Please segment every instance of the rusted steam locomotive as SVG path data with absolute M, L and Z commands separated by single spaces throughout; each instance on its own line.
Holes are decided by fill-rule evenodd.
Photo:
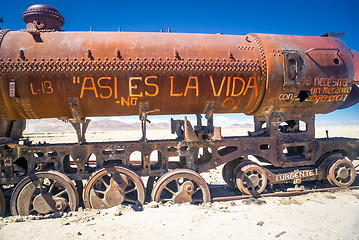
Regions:
M 65 32 L 60 30 L 65 18 L 55 9 L 45 5 L 33 5 L 22 14 L 27 28 L 20 31 L 0 30 L 0 37 L 0 185 L 8 189 L 13 187 L 10 208 L 12 215 L 45 214 L 57 211 L 76 210 L 81 196 L 86 207 L 99 209 L 124 204 L 144 204 L 146 187 L 140 177 L 148 176 L 147 189 L 152 189 L 151 196 L 153 201 L 172 201 L 176 203 L 211 201 L 210 190 L 200 173 L 224 164 L 223 177 L 228 184 L 239 189 L 244 194 L 261 194 L 268 186 L 280 183 L 300 184 L 304 181 L 327 179 L 334 186 L 347 187 L 355 181 L 356 171 L 352 161 L 359 157 L 359 140 L 344 138 L 315 139 L 315 113 L 326 113 L 356 104 L 359 100 L 359 53 L 350 49 L 332 33 L 319 37 L 261 34 L 249 34 L 245 36 L 168 33 L 89 32 Z M 84 138 L 89 121 L 86 117 L 140 115 L 143 137 L 138 141 L 88 143 Z M 34 144 L 22 138 L 26 119 L 55 118 L 69 121 L 77 132 L 78 144 Z M 186 119 L 171 121 L 171 129 L 178 137 L 173 140 L 146 140 L 146 124 L 148 114 L 196 114 L 198 121 L 195 127 Z M 222 137 L 220 128 L 213 125 L 213 113 L 243 113 L 254 116 L 254 131 L 243 137 Z M 5 200 L 0 190 L 0 213 L 5 212 Z M 130 162 L 130 156 L 137 151 L 141 154 L 138 162 Z M 90 164 L 89 156 L 96 155 L 95 164 Z M 201 114 L 207 119 L 207 125 L 202 125 Z M 247 156 L 254 156 L 259 162 L 250 161 Z M 151 155 L 156 154 L 156 161 L 151 160 Z

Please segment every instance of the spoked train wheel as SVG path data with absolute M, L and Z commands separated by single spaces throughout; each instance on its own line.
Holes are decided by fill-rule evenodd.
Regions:
M 208 202 L 211 200 L 210 193 L 208 186 L 204 179 L 197 173 L 191 170 L 185 169 L 178 169 L 169 172 L 163 175 L 154 186 L 151 196 L 153 201 L 160 202 L 170 202 L 179 204 L 188 202 L 191 203 L 195 203 Z
M 79 202 L 78 194 L 74 185 L 70 179 L 65 175 L 56 171 L 45 171 L 43 172 L 36 172 L 36 173 L 26 177 L 17 184 L 12 194 L 10 204 L 10 208 L 12 215 L 49 214 L 58 211 L 74 211 L 77 209 Z
M 143 204 L 145 199 L 145 193 L 143 181 L 136 173 L 126 168 L 118 166 L 113 167 L 107 167 L 94 172 L 86 183 L 84 188 L 83 195 L 84 204 L 86 208 L 103 209 L 108 208 L 122 204 Z
M 351 185 L 355 180 L 356 176 L 356 171 L 354 166 L 353 163 L 345 159 L 337 159 L 339 160 L 335 161 L 329 166 L 327 178 L 330 183 L 334 186 L 343 187 L 347 187 Z
M 245 164 L 241 164 L 237 167 L 236 176 L 236 183 L 238 188 L 242 193 L 250 195 L 257 195 L 263 192 L 265 189 L 267 185 L 267 178 L 266 174 L 262 168 L 258 165 L 249 163 Z

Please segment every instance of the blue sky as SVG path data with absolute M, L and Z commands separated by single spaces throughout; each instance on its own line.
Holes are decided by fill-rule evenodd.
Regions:
M 43 0 L 39 1 L 27 0 L 16 0 L 8 1 L 2 0 L 0 14 L 4 21 L 0 25 L 2 29 L 20 30 L 26 27 L 22 20 L 22 13 L 30 6 L 34 4 L 47 4 L 60 10 L 65 19 L 64 31 L 89 31 L 91 25 L 94 31 L 117 31 L 120 26 L 122 31 L 141 32 L 158 32 L 162 27 L 166 32 L 169 27 L 172 32 L 201 33 L 213 34 L 218 33 L 241 35 L 249 33 L 267 33 L 318 36 L 327 32 L 344 32 L 346 36 L 341 38 L 349 48 L 359 51 L 359 1 L 351 0 L 333 1 L 329 0 L 323 1 L 304 0 L 298 1 L 239 1 L 209 1 L 190 1 L 186 0 L 175 1 L 93 1 Z M 338 125 L 359 124 L 359 103 L 355 106 L 344 110 L 338 110 L 332 113 L 323 115 L 317 115 L 317 124 Z M 231 118 L 230 123 L 238 123 L 251 122 L 250 118 L 242 114 L 218 116 L 217 121 L 224 122 Z M 163 121 L 163 117 L 156 121 Z

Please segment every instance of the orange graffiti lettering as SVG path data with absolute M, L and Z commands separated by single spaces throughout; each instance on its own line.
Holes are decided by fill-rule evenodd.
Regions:
M 33 86 L 31 82 L 30 85 L 31 91 L 33 95 L 36 95 L 37 93 L 33 91 Z
M 226 79 L 226 76 L 223 77 L 220 87 L 217 93 L 216 92 L 212 76 L 210 76 L 210 79 L 213 91 L 214 96 L 220 96 L 220 95 L 222 91 L 223 86 Z
M 98 95 L 94 80 L 92 77 L 85 77 L 82 85 L 81 91 L 80 98 L 83 98 L 84 92 L 86 90 L 92 90 L 94 93 L 96 98 L 98 98 Z M 86 87 L 87 80 L 90 80 L 91 86 Z
M 109 93 L 107 96 L 105 96 L 102 94 L 100 94 L 100 97 L 103 98 L 110 98 L 112 95 L 112 88 L 109 86 L 105 85 L 101 85 L 101 81 L 110 80 L 111 80 L 111 77 L 102 77 L 98 79 L 97 84 L 100 88 L 104 89 L 108 89 Z
M 130 99 L 128 96 L 126 100 L 124 97 L 121 97 L 121 105 L 124 106 L 125 105 L 130 106 Z
M 226 96 L 228 96 L 230 91 L 231 79 L 231 77 L 228 77 L 227 87 Z
M 244 90 L 245 85 L 245 81 L 242 78 L 238 77 L 234 77 L 233 80 L 232 92 L 231 96 L 234 97 L 236 97 L 242 94 Z M 240 80 L 242 83 L 242 87 L 239 93 L 235 93 L 236 85 L 236 80 Z
M 152 97 L 157 96 L 159 92 L 159 88 L 157 84 L 153 83 L 149 83 L 148 80 L 153 79 L 157 80 L 158 77 L 156 76 L 148 76 L 144 79 L 146 80 L 144 81 L 146 85 L 150 86 L 155 88 L 154 94 L 153 92 L 152 94 L 146 91 L 145 92 L 145 96 L 149 96 Z
M 174 83 L 173 82 L 174 78 L 172 75 L 170 78 L 171 82 L 170 95 L 171 96 L 181 96 L 183 95 L 182 91 L 181 93 L 173 93 L 173 87 Z
M 246 94 L 249 88 L 253 88 L 255 91 L 255 96 L 259 95 L 258 94 L 257 87 L 257 85 L 255 77 L 250 77 L 249 80 L 248 84 L 243 94 L 243 95 L 247 95 Z M 253 80 L 253 85 L 250 85 L 250 84 Z
M 133 93 L 134 88 L 135 89 L 138 89 L 138 85 L 132 85 L 132 81 L 135 80 L 137 80 L 142 81 L 142 77 L 129 77 L 129 96 L 132 97 L 142 97 L 143 95 L 143 93 L 141 92 L 137 93 Z
M 198 78 L 196 77 L 190 76 L 188 79 L 188 81 L 185 89 L 184 96 L 187 96 L 188 90 L 189 89 L 195 89 L 196 91 L 196 96 L 200 95 L 199 94 L 198 82 Z M 192 78 L 195 82 L 195 85 L 190 85 L 191 83 Z

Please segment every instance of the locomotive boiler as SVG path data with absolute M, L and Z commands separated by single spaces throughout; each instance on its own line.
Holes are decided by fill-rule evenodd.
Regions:
M 65 32 L 60 29 L 65 20 L 58 10 L 45 5 L 33 5 L 22 14 L 27 28 L 19 31 L 0 30 L 0 138 L 0 183 L 6 188 L 12 189 L 11 214 L 44 214 L 57 211 L 75 210 L 79 203 L 79 192 L 86 208 L 105 208 L 121 204 L 144 204 L 146 190 L 154 201 L 193 202 L 211 201 L 208 185 L 199 174 L 223 164 L 223 178 L 230 186 L 236 187 L 244 194 L 259 194 L 275 184 L 282 183 L 300 184 L 304 181 L 327 179 L 333 186 L 348 187 L 356 180 L 356 169 L 352 162 L 359 156 L 359 139 L 336 138 L 316 139 L 314 133 L 315 114 L 329 112 L 354 105 L 359 101 L 359 53 L 350 49 L 333 33 L 317 37 L 267 34 L 249 34 L 245 36 L 213 34 L 110 32 Z M 88 143 L 84 137 L 89 121 L 87 117 L 121 116 L 140 115 L 143 137 L 139 141 Z M 70 121 L 78 134 L 78 144 L 33 144 L 28 141 L 21 142 L 26 119 L 55 118 Z M 196 114 L 198 121 L 195 127 L 186 119 L 171 121 L 171 129 L 178 137 L 174 140 L 146 140 L 146 128 L 147 114 Z M 245 137 L 222 137 L 220 128 L 213 125 L 214 113 L 242 113 L 254 116 L 254 131 Z M 138 161 L 131 161 L 131 154 L 140 152 Z M 208 124 L 202 127 L 201 114 L 205 115 Z M 142 176 L 150 176 L 145 188 Z M 90 164 L 90 155 L 96 156 L 95 164 Z M 259 161 L 251 161 L 247 156 L 252 156 Z M 151 160 L 153 153 L 157 158 Z

